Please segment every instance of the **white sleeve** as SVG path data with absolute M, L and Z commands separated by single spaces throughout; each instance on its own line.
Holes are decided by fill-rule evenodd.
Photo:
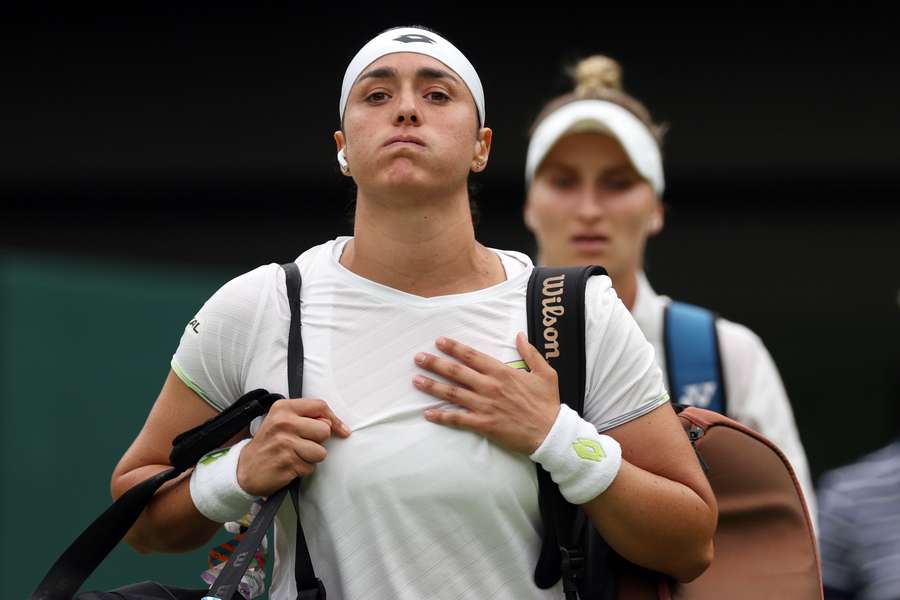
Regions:
M 248 361 L 252 355 L 256 332 L 274 276 L 273 269 L 279 269 L 278 265 L 265 265 L 229 281 L 211 296 L 185 328 L 179 345 L 171 361 L 172 370 L 182 381 L 218 411 L 222 411 L 243 394 Z
M 584 417 L 596 425 L 599 431 L 605 431 L 646 414 L 668 401 L 669 397 L 665 389 L 661 371 L 655 362 L 653 348 L 613 289 L 610 278 L 606 276 L 594 276 L 587 282 L 585 302 L 586 390 L 584 410 Z
M 816 498 L 805 453 L 795 422 L 791 405 L 774 361 L 758 336 L 745 326 L 719 318 L 717 325 L 724 375 L 727 387 L 728 416 L 759 432 L 781 449 L 791 464 L 803 491 L 814 527 L 817 531 Z

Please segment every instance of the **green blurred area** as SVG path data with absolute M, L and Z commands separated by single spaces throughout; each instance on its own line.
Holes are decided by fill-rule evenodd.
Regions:
M 233 274 L 208 270 L 169 269 L 45 256 L 6 255 L 0 262 L 0 396 L 2 403 L 0 473 L 3 483 L 0 501 L 0 573 L 6 598 L 26 598 L 66 546 L 110 504 L 109 479 L 115 464 L 140 429 L 167 374 L 169 362 L 184 327 L 208 296 Z M 206 549 L 183 555 L 140 555 L 123 543 L 118 546 L 82 589 L 108 589 L 148 579 L 186 587 L 204 587 L 199 576 L 207 564 Z M 216 544 L 228 538 L 224 530 L 215 538 Z

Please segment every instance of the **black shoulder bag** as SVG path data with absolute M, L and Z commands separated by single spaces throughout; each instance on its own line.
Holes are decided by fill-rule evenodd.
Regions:
M 290 491 L 296 511 L 298 502 L 299 478 L 267 499 L 210 589 L 187 589 L 173 587 L 150 581 L 130 585 L 107 592 L 86 592 L 76 595 L 80 587 L 125 535 L 159 488 L 194 466 L 206 454 L 220 447 L 250 424 L 253 419 L 266 413 L 274 402 L 284 397 L 260 388 L 247 393 L 213 419 L 181 434 L 174 439 L 170 459 L 172 468 L 151 477 L 127 491 L 102 514 L 64 551 L 32 594 L 29 600 L 198 600 L 207 597 L 223 600 L 231 600 L 237 592 L 237 586 L 285 497 Z M 290 397 L 301 397 L 302 387 L 303 351 L 301 333 L 300 304 L 301 277 L 296 263 L 283 264 L 291 313 L 288 349 L 288 376 Z M 298 519 L 296 542 L 295 579 L 298 591 L 298 600 L 325 600 L 324 586 L 314 573 L 302 529 Z
M 614 600 L 622 597 L 621 583 L 626 576 L 629 581 L 642 577 L 648 578 L 649 571 L 627 562 L 609 547 L 580 508 L 566 502 L 550 475 L 538 464 L 539 502 L 545 533 L 534 577 L 539 588 L 548 589 L 562 578 L 566 600 Z M 607 274 L 601 266 L 563 268 L 535 268 L 528 284 L 527 317 L 530 343 L 538 349 L 557 373 L 561 401 L 582 415 L 586 388 L 585 321 L 585 289 L 590 276 Z M 648 579 L 660 579 L 654 575 Z
M 585 287 L 590 276 L 607 274 L 603 267 L 587 267 L 555 268 L 537 267 L 532 273 L 528 284 L 527 317 L 529 340 L 541 353 L 558 374 L 558 383 L 561 401 L 582 415 L 585 390 L 584 312 Z M 539 504 L 545 531 L 541 551 L 535 571 L 535 583 L 542 589 L 551 588 L 562 577 L 566 600 L 609 598 L 601 587 L 609 580 L 591 568 L 585 568 L 586 553 L 591 554 L 592 563 L 595 557 L 591 547 L 586 547 L 585 538 L 590 542 L 589 529 L 594 530 L 580 508 L 567 502 L 547 472 L 538 464 Z M 586 579 L 601 586 L 596 593 L 587 596 Z

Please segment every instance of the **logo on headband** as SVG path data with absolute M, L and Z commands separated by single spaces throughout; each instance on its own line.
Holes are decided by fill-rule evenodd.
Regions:
M 405 43 L 428 43 L 432 44 L 436 43 L 433 39 L 421 34 L 405 34 L 394 39 L 394 41 L 397 41 Z

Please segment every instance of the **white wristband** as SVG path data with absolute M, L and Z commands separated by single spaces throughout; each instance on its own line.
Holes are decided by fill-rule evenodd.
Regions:
M 251 439 L 245 439 L 229 448 L 219 449 L 204 456 L 196 465 L 190 479 L 190 492 L 192 500 L 198 511 L 212 521 L 223 523 L 240 519 L 250 511 L 251 506 L 257 497 L 249 494 L 240 487 L 237 478 L 237 466 L 241 451 Z
M 550 473 L 552 480 L 557 483 L 564 498 L 572 504 L 583 504 L 598 496 L 607 489 L 616 476 L 621 465 L 621 446 L 612 437 L 598 433 L 594 425 L 581 418 L 576 411 L 563 404 L 552 427 L 544 441 L 529 457 L 540 464 Z

